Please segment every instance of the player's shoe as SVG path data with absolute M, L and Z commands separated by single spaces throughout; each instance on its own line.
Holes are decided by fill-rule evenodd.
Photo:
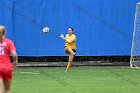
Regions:
M 66 69 L 65 72 L 68 72 L 68 69 Z
M 70 66 L 68 69 L 66 68 L 65 72 L 68 72 L 70 68 Z

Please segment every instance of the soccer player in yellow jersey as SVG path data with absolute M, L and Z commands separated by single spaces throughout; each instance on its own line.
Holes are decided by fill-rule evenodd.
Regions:
M 63 34 L 59 35 L 61 36 L 59 37 L 65 41 L 65 45 L 64 49 L 66 54 L 69 54 L 69 60 L 67 64 L 66 73 L 68 71 L 71 65 L 71 63 L 73 60 L 75 55 L 76 49 L 76 43 L 75 45 L 76 41 L 76 37 L 73 33 L 73 28 L 69 27 L 68 30 L 68 35 L 67 33 L 65 38 Z

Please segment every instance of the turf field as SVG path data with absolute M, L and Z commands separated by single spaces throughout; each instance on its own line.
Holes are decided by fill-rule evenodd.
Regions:
M 20 68 L 14 69 L 13 74 L 12 88 L 11 89 L 12 93 L 140 93 L 140 69 L 132 69 L 128 67 L 75 67 L 71 68 L 70 72 L 66 73 L 64 72 L 65 70 L 66 69 L 61 67 L 57 68 L 49 68 L 45 67 L 47 68 Z

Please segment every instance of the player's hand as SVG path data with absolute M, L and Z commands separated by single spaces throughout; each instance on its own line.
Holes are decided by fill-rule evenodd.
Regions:
M 17 62 L 13 62 L 12 64 L 12 68 L 17 68 Z
M 60 37 L 61 39 L 65 40 L 65 38 L 63 34 L 61 34 Z

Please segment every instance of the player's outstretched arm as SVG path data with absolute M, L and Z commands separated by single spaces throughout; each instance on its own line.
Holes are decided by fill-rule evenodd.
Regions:
M 76 40 L 76 37 L 75 36 L 70 39 L 68 39 L 65 37 L 64 36 L 62 33 L 60 36 L 60 38 L 69 43 L 71 43 Z

